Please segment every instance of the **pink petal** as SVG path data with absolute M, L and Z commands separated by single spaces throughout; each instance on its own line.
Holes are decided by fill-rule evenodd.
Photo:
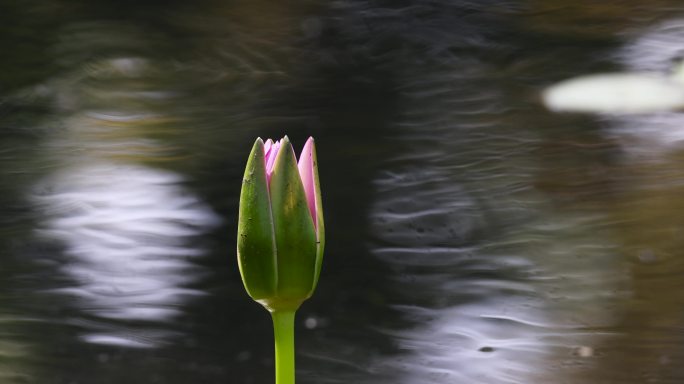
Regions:
M 273 143 L 272 139 L 268 138 L 264 144 L 264 150 L 265 158 L 267 157 L 272 147 Z
M 315 227 L 317 228 L 317 220 L 315 188 L 314 170 L 313 157 L 314 141 L 312 137 L 309 137 L 302 150 L 298 163 L 299 174 L 303 184 L 306 197 L 310 212 L 314 222 Z
M 281 141 L 280 140 L 274 143 L 269 139 L 265 145 L 265 149 L 268 148 L 268 150 L 265 154 L 266 167 L 267 179 L 270 185 L 271 176 L 272 174 L 276 158 L 281 145 Z M 268 146 L 269 142 L 274 144 Z

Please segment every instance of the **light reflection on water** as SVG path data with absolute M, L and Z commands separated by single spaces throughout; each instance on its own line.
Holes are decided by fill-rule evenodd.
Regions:
M 50 290 L 51 294 L 69 297 L 80 314 L 64 321 L 82 329 L 79 338 L 88 343 L 131 348 L 153 348 L 163 346 L 181 336 L 172 326 L 184 313 L 184 307 L 194 298 L 207 295 L 195 287 L 208 272 L 193 261 L 206 253 L 197 240 L 220 223 L 219 218 L 208 205 L 184 186 L 185 178 L 176 172 L 154 168 L 140 163 L 156 159 L 171 152 L 169 146 L 148 136 L 172 125 L 176 118 L 159 106 L 171 102 L 178 94 L 157 85 L 154 80 L 162 71 L 155 61 L 140 56 L 111 54 L 107 57 L 83 58 L 82 46 L 95 45 L 97 49 L 134 51 L 150 40 L 137 38 L 144 30 L 131 25 L 112 23 L 85 23 L 71 26 L 61 31 L 63 38 L 55 48 L 63 64 L 74 67 L 29 92 L 49 99 L 59 119 L 50 121 L 53 133 L 43 145 L 58 160 L 53 166 L 54 171 L 35 184 L 32 199 L 42 220 L 37 231 L 40 241 L 56 242 L 62 249 L 59 271 L 69 283 Z
M 684 115 L 680 112 L 664 112 L 660 113 L 636 115 L 628 117 L 616 116 L 607 116 L 610 132 L 616 139 L 622 143 L 625 151 L 629 154 L 640 157 L 640 160 L 654 160 L 659 158 L 664 154 L 681 148 L 684 143 L 684 130 L 681 125 L 684 121 Z M 653 72 L 665 74 L 672 73 L 681 62 L 684 57 L 684 46 L 680 43 L 684 37 L 684 19 L 671 19 L 646 29 L 637 34 L 620 50 L 615 55 L 621 64 L 631 71 L 638 72 Z
M 154 324 L 172 321 L 182 313 L 183 304 L 193 297 L 205 293 L 188 287 L 204 274 L 191 260 L 205 252 L 193 246 L 193 239 L 217 224 L 217 218 L 199 199 L 178 185 L 183 181 L 179 175 L 150 168 L 119 163 L 92 162 L 80 167 L 62 170 L 43 183 L 36 199 L 46 218 L 39 235 L 60 241 L 65 247 L 64 255 L 66 259 L 61 271 L 74 281 L 74 286 L 57 290 L 53 292 L 73 296 L 86 317 L 134 321 L 151 324 L 152 330 L 142 325 L 134 331 L 126 327 L 107 326 L 94 322 L 91 329 L 81 337 L 86 341 L 134 347 L 152 347 L 158 345 L 171 335 L 155 334 Z M 145 335 L 136 339 L 136 334 Z
M 412 383 L 428 380 L 435 383 L 529 383 L 554 382 L 559 376 L 570 382 L 584 382 L 581 374 L 591 363 L 594 349 L 618 333 L 607 329 L 623 315 L 620 302 L 630 296 L 628 273 L 619 251 L 619 240 L 610 224 L 609 211 L 589 210 L 576 203 L 555 205 L 554 197 L 538 187 L 546 168 L 562 170 L 564 165 L 545 162 L 537 156 L 546 134 L 518 123 L 532 120 L 539 111 L 525 107 L 525 99 L 515 99 L 489 77 L 498 69 L 467 65 L 467 60 L 452 56 L 451 61 L 426 61 L 401 73 L 405 82 L 398 121 L 392 143 L 398 149 L 386 162 L 386 168 L 375 179 L 375 197 L 371 214 L 374 240 L 373 254 L 392 268 L 399 296 L 394 298 L 397 310 L 415 326 L 389 332 L 396 338 L 401 358 L 378 359 L 378 364 L 399 372 L 395 382 Z
M 391 366 L 409 371 L 407 383 L 441 372 L 436 382 L 452 381 L 506 383 L 553 382 L 561 377 L 568 382 L 636 381 L 669 382 L 679 375 L 669 363 L 682 355 L 682 347 L 654 341 L 678 333 L 682 317 L 671 312 L 681 298 L 671 279 L 682 272 L 680 249 L 681 220 L 678 216 L 683 176 L 681 169 L 681 113 L 670 113 L 629 117 L 602 116 L 605 137 L 617 138 L 627 156 L 619 158 L 612 174 L 617 193 L 595 189 L 558 205 L 553 203 L 559 190 L 538 190 L 543 168 L 555 169 L 560 175 L 567 171 L 563 163 L 536 165 L 528 161 L 535 156 L 530 143 L 537 147 L 542 138 L 515 137 L 532 133 L 510 125 L 510 118 L 485 117 L 496 125 L 479 124 L 477 128 L 488 131 L 483 136 L 468 129 L 469 115 L 456 113 L 444 115 L 452 129 L 426 140 L 424 148 L 414 142 L 410 146 L 416 156 L 398 155 L 391 175 L 379 183 L 375 228 L 382 241 L 392 244 L 377 255 L 397 268 L 403 282 L 425 286 L 418 291 L 446 297 L 452 291 L 456 303 L 449 305 L 434 298 L 424 307 L 407 306 L 401 311 L 418 319 L 416 329 L 404 332 L 399 345 L 407 345 L 407 359 L 416 362 L 408 367 L 396 363 Z M 651 55 L 630 45 L 632 70 L 653 70 L 640 59 L 673 62 L 672 51 L 681 52 L 680 40 L 657 35 L 664 29 L 656 29 L 655 35 L 650 30 L 634 45 L 640 47 L 646 39 L 652 46 Z M 459 169 L 457 186 L 430 189 L 431 181 L 450 170 Z M 449 244 L 438 255 L 440 273 L 426 273 L 423 260 L 431 258 L 448 237 L 462 248 Z M 471 280 L 461 277 L 459 285 L 450 281 L 468 269 L 463 262 L 483 264 Z M 424 113 L 428 108 L 413 99 L 407 104 L 423 106 L 421 117 L 432 123 L 446 121 Z M 669 34 L 680 33 L 682 23 L 676 21 L 664 30 Z M 465 232 L 447 235 L 445 226 L 454 223 Z M 492 144 L 491 137 L 506 137 L 513 145 Z M 477 306 L 457 300 L 470 294 L 476 297 Z M 421 125 L 411 122 L 406 140 L 419 137 L 409 130 Z M 491 223 L 510 221 L 499 233 Z M 496 270 L 491 285 L 482 277 Z M 406 157 L 420 163 L 409 166 L 402 165 Z M 455 94 L 469 94 L 466 86 L 454 90 Z M 480 216 L 488 212 L 494 219 L 489 223 Z M 459 163 L 480 158 L 480 163 Z M 414 293 L 413 300 L 426 300 Z M 448 94 L 446 87 L 439 94 Z
M 605 214 L 572 214 L 557 210 L 552 218 L 547 216 L 552 206 L 545 196 L 533 187 L 539 169 L 529 162 L 530 149 L 521 144 L 533 142 L 534 138 L 505 135 L 506 122 L 498 119 L 496 124 L 474 124 L 465 116 L 444 116 L 452 122 L 437 136 L 439 143 L 425 140 L 424 145 L 412 144 L 415 155 L 410 165 L 400 165 L 383 177 L 378 177 L 373 229 L 384 246 L 375 248 L 374 254 L 392 266 L 399 286 L 411 286 L 410 292 L 402 292 L 402 302 L 419 304 L 397 306 L 399 310 L 417 325 L 413 328 L 393 333 L 406 356 L 398 362 L 393 359 L 384 363 L 401 372 L 399 382 L 412 383 L 426 377 L 437 383 L 467 382 L 507 383 L 548 382 L 580 358 L 575 352 L 580 348 L 590 348 L 611 333 L 602 334 L 590 331 L 609 324 L 620 314 L 605 310 L 605 305 L 625 295 L 625 277 L 609 230 L 602 229 Z M 397 155 L 397 164 L 404 164 L 407 153 Z M 464 93 L 464 87 L 454 86 L 454 91 Z M 406 135 L 410 141 L 415 135 L 409 130 Z M 458 182 L 454 182 L 454 170 L 458 170 Z M 472 164 L 473 157 L 481 160 L 479 164 Z M 424 103 L 409 103 L 425 108 Z M 484 128 L 493 135 L 481 134 Z

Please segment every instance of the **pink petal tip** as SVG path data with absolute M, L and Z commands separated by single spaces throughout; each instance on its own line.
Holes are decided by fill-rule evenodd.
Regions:
M 314 147 L 314 141 L 312 137 L 309 137 L 303 148 L 298 162 L 298 166 L 300 177 L 301 178 L 309 208 L 315 226 L 317 229 L 317 222 L 316 201 L 315 190 L 314 167 L 313 155 Z

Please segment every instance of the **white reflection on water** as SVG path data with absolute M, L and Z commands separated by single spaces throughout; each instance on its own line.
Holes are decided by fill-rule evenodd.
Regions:
M 71 297 L 67 305 L 75 308 L 69 321 L 82 331 L 79 337 L 90 343 L 142 348 L 162 345 L 179 332 L 178 320 L 190 300 L 204 293 L 193 287 L 206 272 L 193 261 L 204 253 L 197 238 L 217 224 L 218 218 L 197 196 L 183 186 L 182 175 L 138 164 L 150 160 L 170 157 L 172 145 L 162 140 L 175 133 L 178 106 L 173 103 L 177 94 L 165 83 L 165 63 L 141 54 L 159 45 L 158 36 L 143 27 L 126 23 L 94 21 L 64 24 L 57 32 L 58 36 L 53 51 L 62 71 L 33 91 L 47 99 L 54 110 L 54 118 L 46 125 L 52 132 L 44 146 L 48 155 L 56 159 L 56 171 L 37 186 L 34 199 L 44 219 L 39 234 L 56 242 L 64 249 L 56 258 L 61 285 L 50 293 Z
M 201 295 L 202 291 L 187 287 L 202 276 L 202 270 L 192 263 L 192 258 L 202 255 L 204 250 L 196 248 L 193 239 L 217 223 L 218 217 L 195 196 L 180 185 L 184 179 L 175 173 L 141 166 L 99 160 L 90 163 L 62 170 L 43 183 L 37 198 L 47 218 L 41 234 L 60 241 L 65 246 L 64 255 L 68 258 L 62 267 L 62 272 L 74 281 L 74 285 L 56 290 L 62 294 L 73 295 L 85 317 L 110 320 L 110 325 L 89 320 L 81 322 L 90 331 L 82 336 L 87 342 L 134 347 L 155 347 L 171 333 L 155 330 L 154 323 L 173 321 L 182 311 L 182 306 L 193 296 Z M 143 337 L 132 336 L 130 329 L 116 325 L 117 320 L 141 322 Z
M 468 74 L 459 67 L 459 71 L 448 72 L 414 71 L 427 73 L 405 90 L 405 111 L 394 140 L 403 151 L 386 160 L 387 168 L 375 178 L 375 197 L 370 215 L 372 235 L 376 241 L 372 252 L 394 272 L 396 308 L 412 326 L 387 330 L 397 343 L 402 355 L 376 359 L 379 367 L 398 373 L 393 383 L 512 383 L 581 382 L 574 374 L 593 362 L 587 359 L 594 347 L 611 334 L 602 330 L 618 318 L 620 309 L 612 303 L 630 293 L 613 233 L 605 226 L 606 214 L 557 206 L 537 186 L 542 166 L 551 166 L 534 151 L 542 140 L 535 131 L 517 123 L 531 120 L 524 107 L 516 110 L 515 99 L 501 99 L 501 89 L 481 79 L 486 78 L 480 66 L 473 66 Z
M 653 158 L 665 151 L 681 148 L 684 143 L 684 112 L 662 112 L 661 113 L 645 114 L 630 116 L 613 116 L 609 119 L 611 132 L 617 139 L 623 143 L 625 150 L 631 154 Z M 672 70 L 684 57 L 684 19 L 675 19 L 663 23 L 645 31 L 641 31 L 618 53 L 617 57 L 629 70 L 637 72 L 658 72 L 665 73 Z
M 663 378 L 673 371 L 664 366 L 662 356 L 677 356 L 681 347 L 658 344 L 677 333 L 682 312 L 671 308 L 678 298 L 675 291 L 662 295 L 663 289 L 677 289 L 672 276 L 680 270 L 678 235 L 682 226 L 676 209 L 681 195 L 681 153 L 684 142 L 684 113 L 670 112 L 601 116 L 601 123 L 630 156 L 612 176 L 625 182 L 612 184 L 616 194 L 582 182 L 577 189 L 569 188 L 577 180 L 566 180 L 568 168 L 602 165 L 573 154 L 571 167 L 533 150 L 561 139 L 552 127 L 563 119 L 546 121 L 526 114 L 512 98 L 502 99 L 479 67 L 464 75 L 415 70 L 426 73 L 405 90 L 406 108 L 393 139 L 404 152 L 384 161 L 388 169 L 376 178 L 376 196 L 371 213 L 373 235 L 378 241 L 372 252 L 395 272 L 397 309 L 415 326 L 389 330 L 403 354 L 378 359 L 379 366 L 402 373 L 392 382 L 471 383 L 604 383 L 607 377 L 624 377 L 623 382 L 643 382 L 644 372 Z M 665 72 L 684 55 L 684 20 L 676 20 L 642 33 L 621 51 L 620 57 L 629 72 Z M 648 250 L 638 257 L 663 263 L 662 275 L 630 262 L 632 249 Z M 567 199 L 544 191 L 543 182 L 557 183 Z M 539 132 L 515 121 L 536 122 Z M 497 111 L 496 105 L 507 105 L 510 111 Z M 538 134 L 548 128 L 550 139 Z M 644 167 L 653 158 L 656 166 Z
M 420 382 L 429 376 L 434 383 L 519 383 L 544 382 L 560 372 L 554 370 L 574 359 L 573 350 L 591 343 L 596 337 L 582 327 L 604 325 L 611 315 L 595 305 L 605 299 L 595 295 L 596 290 L 614 290 L 616 283 L 609 273 L 599 273 L 592 277 L 589 271 L 611 259 L 608 246 L 583 246 L 562 240 L 563 236 L 579 236 L 572 229 L 584 225 L 591 226 L 591 219 L 574 223 L 568 218 L 557 217 L 552 226 L 531 218 L 528 223 L 484 241 L 475 239 L 492 224 L 478 199 L 492 199 L 496 183 L 490 184 L 491 190 L 473 191 L 472 195 L 456 182 L 447 183 L 446 175 L 423 169 L 425 176 L 407 173 L 402 177 L 384 177 L 377 181 L 378 193 L 384 197 L 375 202 L 374 230 L 389 247 L 377 247 L 373 253 L 397 271 L 396 281 L 413 292 L 402 298 L 408 303 L 395 307 L 417 325 L 413 328 L 390 332 L 406 355 L 401 359 L 383 359 L 378 365 L 402 372 L 399 380 L 403 383 Z M 495 221 L 522 214 L 522 201 L 499 197 Z M 446 181 L 439 188 L 427 186 L 431 179 Z M 574 284 L 577 276 L 584 276 L 586 282 L 581 288 Z M 527 201 L 529 210 L 540 201 Z M 411 200 L 398 205 L 405 196 L 411 196 Z

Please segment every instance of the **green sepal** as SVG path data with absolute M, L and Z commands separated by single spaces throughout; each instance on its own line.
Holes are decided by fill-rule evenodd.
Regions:
M 270 190 L 278 263 L 277 301 L 282 303 L 271 301 L 271 306 L 278 307 L 284 305 L 298 305 L 312 294 L 315 279 L 316 263 L 316 235 L 313 220 L 309 211 L 293 148 L 286 135 L 282 140 L 271 177 Z
M 239 267 L 242 279 L 247 292 L 254 300 L 258 300 L 275 296 L 277 292 L 278 277 L 277 270 L 276 247 L 268 184 L 265 167 L 264 154 L 264 143 L 260 137 L 255 142 L 248 160 L 243 180 L 239 208 L 237 250 Z

